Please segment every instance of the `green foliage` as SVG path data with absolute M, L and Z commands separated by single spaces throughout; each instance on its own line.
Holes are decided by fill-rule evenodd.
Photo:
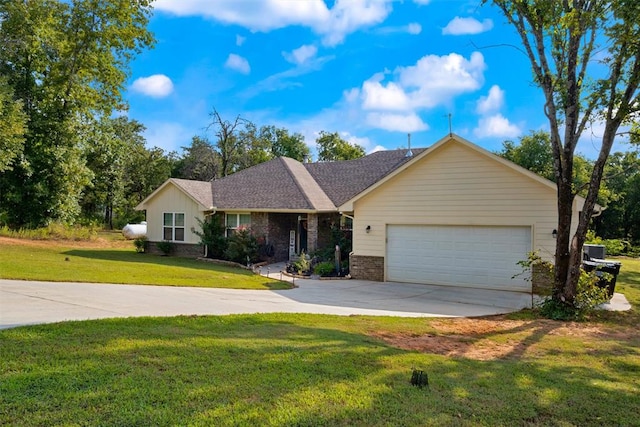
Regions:
M 12 87 L 8 83 L 6 77 L 0 76 L 0 173 L 6 170 L 12 169 L 12 163 L 19 160 L 23 152 L 24 140 L 24 134 L 27 123 L 26 122 L 27 118 L 22 108 L 22 102 L 14 100 Z
M 286 128 L 275 128 L 274 125 L 266 128 L 268 128 L 272 136 L 271 141 L 271 154 L 275 157 L 285 156 L 302 162 L 306 159 L 310 159 L 311 155 L 310 149 L 305 142 L 303 135 L 298 133 L 290 134 Z
M 335 264 L 329 261 L 324 261 L 319 263 L 314 266 L 314 274 L 324 277 L 330 276 L 336 273 Z
M 191 141 L 191 145 L 187 147 L 182 147 L 183 153 L 176 163 L 175 168 L 175 177 L 186 179 L 205 181 L 210 181 L 219 176 L 220 160 L 218 154 L 211 143 L 206 137 L 194 136 Z
M 291 265 L 295 272 L 300 275 L 305 275 L 310 273 L 311 267 L 311 261 L 309 256 L 303 251 L 301 251 L 300 255 L 297 260 L 291 263 Z
M 36 228 L 53 221 L 74 222 L 80 213 L 79 201 L 84 189 L 91 181 L 93 174 L 86 166 L 80 128 L 96 117 L 111 115 L 112 111 L 123 107 L 122 91 L 128 76 L 128 64 L 135 54 L 153 43 L 153 38 L 146 28 L 151 9 L 148 1 L 117 0 L 108 2 L 89 0 L 64 1 L 60 0 L 32 0 L 27 2 L 13 1 L 0 2 L 0 76 L 7 81 L 16 100 L 22 103 L 22 108 L 27 118 L 22 155 L 19 162 L 0 176 L 0 187 L 4 188 L 0 210 L 11 226 Z
M 148 240 L 146 236 L 142 236 L 144 237 L 139 237 L 135 239 L 134 240 L 134 245 L 137 253 L 144 253 L 146 248 L 147 242 Z
M 163 255 L 167 256 L 174 252 L 175 248 L 175 244 L 171 241 L 163 240 L 164 241 L 157 242 L 156 245 L 159 250 L 163 253 Z
M 522 136 L 518 145 L 511 141 L 503 141 L 503 150 L 497 153 L 500 156 L 517 164 L 550 180 L 555 181 L 553 165 L 553 156 L 549 133 L 544 131 L 531 131 L 529 135 Z
M 201 230 L 195 230 L 194 233 L 200 237 L 200 243 L 207 247 L 207 257 L 217 259 L 223 259 L 228 246 L 227 241 L 224 235 L 225 230 L 224 219 L 224 215 L 209 215 L 203 222 L 200 218 L 196 218 Z
M 359 158 L 364 156 L 365 154 L 364 148 L 357 144 L 353 144 L 341 138 L 337 132 L 329 133 L 330 132 L 321 131 L 316 141 L 318 152 L 318 161 L 329 161 L 350 160 Z
M 556 298 L 549 297 L 539 304 L 538 308 L 541 314 L 548 318 L 556 320 L 579 320 L 584 318 L 589 314 L 598 306 L 609 301 L 608 290 L 597 285 L 601 278 L 593 271 L 588 273 L 582 270 L 579 278 L 575 300 L 573 304 L 568 304 Z M 605 280 L 610 278 L 608 273 L 603 273 Z
M 87 167 L 91 170 L 93 177 L 90 183 L 84 190 L 81 203 L 84 218 L 97 218 L 109 229 L 114 229 L 114 218 L 118 225 L 137 219 L 133 209 L 136 205 L 131 201 L 132 195 L 128 190 L 127 184 L 132 180 L 138 178 L 139 172 L 132 171 L 132 166 L 141 150 L 144 151 L 146 142 L 142 134 L 146 127 L 134 120 L 129 120 L 125 115 L 114 118 L 104 117 L 99 120 L 87 123 L 82 129 L 82 139 L 85 152 Z
M 256 261 L 258 257 L 258 243 L 256 238 L 251 234 L 250 229 L 241 227 L 235 230 L 233 234 L 227 238 L 227 248 L 225 252 L 225 257 L 230 260 L 238 263 L 248 265 Z
M 610 190 L 610 197 L 606 208 L 599 217 L 594 218 L 594 225 L 598 234 L 606 239 L 624 239 L 640 244 L 640 158 L 637 151 L 625 152 L 627 153 L 615 152 L 609 158 L 605 170 L 603 179 Z
M 44 227 L 33 229 L 24 228 L 16 229 L 12 229 L 5 225 L 0 228 L 0 235 L 6 237 L 36 240 L 59 240 L 82 241 L 95 239 L 100 228 L 94 225 L 84 226 L 76 225 L 72 226 L 62 223 L 52 223 Z
M 623 255 L 629 252 L 633 248 L 629 242 L 618 239 L 603 239 L 600 237 L 596 236 L 595 231 L 589 230 L 587 233 L 585 242 L 586 244 L 603 245 L 607 256 L 614 256 Z
M 561 302 L 571 305 L 580 279 L 579 268 L 581 254 L 572 253 L 578 248 L 571 244 L 572 223 L 570 217 L 576 193 L 584 195 L 585 200 L 575 233 L 577 240 L 582 242 L 587 231 L 596 200 L 604 195 L 608 201 L 613 196 L 601 191 L 602 178 L 606 162 L 621 125 L 631 123 L 639 111 L 640 53 L 636 41 L 640 39 L 640 28 L 637 24 L 640 13 L 640 3 L 633 1 L 564 2 L 543 0 L 518 1 L 506 0 L 491 0 L 500 10 L 519 35 L 525 53 L 530 62 L 535 84 L 539 86 L 544 97 L 544 112 L 549 121 L 550 139 L 554 161 L 554 171 L 557 178 L 558 234 L 556 242 L 556 275 L 554 296 Z M 601 121 L 602 132 L 590 139 L 599 151 L 594 162 L 582 162 L 580 157 L 575 155 L 576 148 L 585 131 L 594 121 Z M 581 175 L 587 178 L 581 182 Z

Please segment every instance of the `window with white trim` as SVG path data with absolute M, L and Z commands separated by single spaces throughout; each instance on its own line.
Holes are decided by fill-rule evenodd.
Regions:
M 185 241 L 185 214 L 183 213 L 165 212 L 163 215 L 163 240 L 172 241 Z
M 227 213 L 225 221 L 226 227 L 226 237 L 232 236 L 234 232 L 240 228 L 246 228 L 250 226 L 251 222 L 251 214 L 247 213 Z

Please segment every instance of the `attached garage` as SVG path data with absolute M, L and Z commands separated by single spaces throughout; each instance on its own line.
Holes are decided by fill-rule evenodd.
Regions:
M 438 225 L 387 225 L 386 269 L 388 281 L 471 287 L 517 291 L 530 291 L 530 285 L 523 276 L 511 278 L 523 271 L 516 263 L 526 258 L 531 249 L 531 227 L 507 226 L 460 226 Z
M 545 261 L 553 261 L 555 250 L 554 230 L 557 226 L 557 189 L 555 184 L 483 149 L 453 134 L 428 148 L 415 154 L 406 153 L 411 158 L 386 176 L 338 207 L 343 214 L 353 217 L 353 248 L 350 254 L 351 276 L 359 279 L 431 284 L 529 292 L 533 290 L 532 284 L 523 276 L 511 278 L 523 271 L 517 262 L 527 259 L 528 253 L 534 251 Z M 572 209 L 576 219 L 584 199 L 577 198 Z

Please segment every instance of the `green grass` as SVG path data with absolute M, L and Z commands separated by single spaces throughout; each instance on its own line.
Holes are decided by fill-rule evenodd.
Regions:
M 260 315 L 128 319 L 73 322 L 0 331 L 0 425 L 126 425 L 147 426 L 192 425 L 348 426 L 499 425 L 548 425 L 571 426 L 640 425 L 640 337 L 636 334 L 593 334 L 589 336 L 553 333 L 563 324 L 558 322 L 528 323 L 504 331 L 468 336 L 468 344 L 514 344 L 514 349 L 498 359 L 483 361 L 399 349 L 373 337 L 372 333 L 403 331 L 406 335 L 435 334 L 431 323 L 443 320 L 272 314 Z M 418 389 L 409 384 L 412 366 L 428 372 L 430 389 Z
M 4 245 L 0 244 L 0 278 L 33 280 L 133 284 L 176 286 L 189 286 L 246 289 L 286 289 L 291 287 L 288 283 L 268 279 L 243 269 L 217 265 L 192 259 L 136 253 L 132 243 L 127 242 L 112 244 L 105 248 L 82 247 L 68 242 L 51 242 L 35 245 L 20 244 Z

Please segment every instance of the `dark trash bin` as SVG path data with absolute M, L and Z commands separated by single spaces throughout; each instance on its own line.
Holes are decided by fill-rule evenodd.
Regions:
M 619 274 L 621 266 L 621 262 L 609 260 L 598 260 L 596 261 L 592 259 L 583 261 L 583 269 L 587 272 L 596 271 L 596 274 L 599 278 L 597 285 L 602 288 L 607 288 L 609 298 L 613 297 L 618 274 Z M 613 276 L 609 279 L 605 278 L 602 273 L 608 273 Z

